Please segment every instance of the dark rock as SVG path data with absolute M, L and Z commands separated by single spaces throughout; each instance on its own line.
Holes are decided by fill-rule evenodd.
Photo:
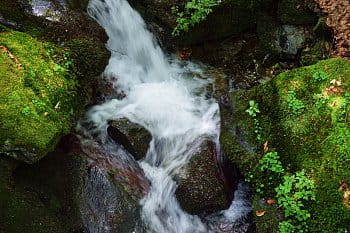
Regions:
M 330 57 L 329 51 L 331 47 L 331 45 L 329 42 L 320 40 L 321 41 L 316 41 L 315 43 L 308 47 L 302 50 L 301 55 L 300 62 L 303 66 L 316 64 L 318 61 L 326 59 Z
M 124 147 L 129 153 L 133 155 L 136 160 L 139 160 L 145 157 L 152 137 L 150 133 L 143 127 L 137 124 L 132 122 L 125 118 L 122 119 L 111 121 L 109 126 L 107 130 L 110 137 L 116 142 Z
M 229 0 L 223 2 L 220 6 L 216 7 L 212 13 L 208 16 L 206 20 L 195 26 L 188 32 L 183 34 L 177 38 L 175 38 L 177 44 L 195 44 L 207 41 L 221 39 L 233 35 L 239 36 L 243 32 L 255 28 L 259 15 L 255 12 L 259 11 L 263 11 L 271 7 L 273 1 L 269 0 L 250 1 L 240 0 Z M 162 1 L 148 0 L 144 1 L 136 0 L 132 0 L 131 3 L 147 21 L 152 21 L 160 25 L 164 29 L 163 33 L 167 34 L 166 38 L 173 42 L 170 35 L 176 24 L 176 15 L 171 12 L 172 6 L 181 4 L 174 0 L 170 1 L 160 0 Z
M 266 52 L 275 56 L 287 58 L 292 58 L 296 56 L 305 45 L 306 41 L 311 38 L 311 34 L 307 28 L 303 26 L 285 25 L 280 25 L 276 22 L 268 17 L 263 21 L 259 22 L 257 30 L 260 41 L 262 48 L 264 48 Z
M 210 213 L 228 208 L 233 198 L 233 194 L 237 184 L 237 174 L 234 168 L 225 169 L 222 165 L 223 160 L 218 160 L 215 146 L 213 142 L 205 140 L 201 145 L 199 150 L 190 161 L 186 169 L 178 178 L 178 186 L 176 192 L 176 196 L 182 208 L 186 211 L 191 214 Z
M 18 233 L 23 232 L 31 232 L 44 233 L 48 232 L 57 233 L 66 233 L 70 229 L 65 229 L 65 226 L 60 222 L 56 211 L 59 211 L 60 206 L 58 206 L 55 198 L 48 199 L 38 190 L 34 187 L 28 187 L 17 180 L 15 174 L 21 167 L 18 161 L 16 161 L 6 156 L 0 155 L 0 232 Z M 28 179 L 32 178 L 32 174 L 26 177 Z M 47 174 L 40 174 L 45 178 Z
M 13 167 L 9 175 L 3 174 L 3 168 L 0 173 L 4 179 L 0 178 L 0 205 L 2 210 L 0 214 L 0 231 L 3 226 L 7 229 L 19 229 L 6 231 L 13 233 L 26 232 L 23 228 L 32 232 L 51 232 L 55 233 L 80 232 L 105 232 L 105 228 L 114 233 L 129 233 L 137 229 L 142 233 L 142 228 L 139 201 L 147 191 L 149 185 L 137 163 L 131 159 L 127 158 L 127 154 L 118 151 L 114 154 L 92 142 L 82 145 L 74 135 L 68 135 L 59 143 L 60 147 L 39 162 L 33 165 L 24 164 Z M 2 181 L 8 179 L 10 174 L 14 177 L 10 186 L 6 184 L 11 190 L 4 192 Z M 16 210 L 11 209 L 10 201 L 17 205 Z M 42 224 L 37 230 L 31 229 Z
M 90 0 L 65 0 L 69 7 L 75 9 L 80 9 L 85 11 L 87 8 L 89 1 Z
M 282 23 L 282 24 L 299 25 L 315 24 L 317 21 L 317 16 L 306 7 L 304 1 L 302 0 L 282 0 L 279 5 L 277 14 Z

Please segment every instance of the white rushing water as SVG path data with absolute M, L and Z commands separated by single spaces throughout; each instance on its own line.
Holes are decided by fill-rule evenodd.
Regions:
M 176 182 L 172 178 L 184 167 L 203 140 L 210 138 L 214 141 L 218 140 L 220 126 L 219 108 L 215 100 L 206 96 L 206 87 L 210 81 L 205 76 L 201 70 L 200 66 L 190 63 L 183 64 L 175 59 L 168 59 L 164 54 L 152 35 L 146 28 L 144 21 L 137 12 L 132 9 L 126 0 L 91 0 L 89 5 L 88 12 L 106 31 L 109 37 L 107 46 L 112 55 L 103 75 L 112 82 L 116 91 L 123 94 L 126 98 L 120 99 L 113 99 L 92 108 L 87 114 L 95 129 L 102 138 L 106 135 L 107 122 L 112 119 L 126 118 L 145 127 L 152 135 L 152 140 L 146 157 L 140 164 L 151 183 L 151 190 L 141 203 L 142 207 L 142 218 L 148 228 L 148 232 L 163 233 L 197 233 L 212 232 L 211 226 L 204 224 L 198 216 L 193 216 L 186 213 L 181 209 L 175 197 Z M 223 214 L 234 220 L 244 216 L 249 210 L 249 206 L 236 200 L 233 204 L 236 210 L 229 210 Z

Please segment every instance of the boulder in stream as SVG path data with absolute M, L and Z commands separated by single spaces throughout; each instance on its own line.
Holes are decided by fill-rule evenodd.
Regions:
M 18 233 L 22 232 L 55 233 L 80 232 L 91 232 L 130 233 L 136 229 L 143 233 L 140 212 L 139 201 L 147 191 L 149 185 L 136 161 L 126 158 L 122 151 L 118 151 L 118 159 L 117 154 L 109 153 L 103 148 L 91 142 L 88 146 L 80 144 L 79 139 L 72 134 L 62 138 L 58 148 L 36 164 L 21 164 L 17 161 L 7 157 L 0 157 L 0 205 L 1 209 L 0 216 L 0 232 Z
M 120 119 L 116 120 L 110 122 L 110 125 L 107 130 L 110 137 L 116 142 L 124 147 L 129 153 L 133 155 L 136 160 L 139 160 L 145 157 L 152 137 L 150 133 L 146 129 L 140 125 L 132 122 L 125 118 Z
M 211 141 L 205 139 L 201 144 L 200 148 L 190 161 L 186 169 L 178 176 L 178 186 L 176 192 L 176 196 L 182 208 L 190 214 L 210 213 L 226 209 L 230 206 L 233 196 L 234 191 L 237 185 L 238 179 L 237 171 L 233 167 L 229 167 L 225 162 L 218 160 L 215 144 Z

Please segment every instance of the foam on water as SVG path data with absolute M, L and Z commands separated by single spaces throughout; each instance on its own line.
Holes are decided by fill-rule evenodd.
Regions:
M 182 63 L 174 59 L 168 59 L 164 54 L 138 13 L 132 9 L 126 0 L 91 0 L 88 9 L 89 14 L 105 29 L 109 37 L 107 48 L 111 51 L 112 55 L 103 75 L 112 82 L 117 92 L 122 92 L 126 97 L 122 99 L 112 99 L 89 110 L 87 114 L 87 119 L 93 126 L 89 133 L 94 135 L 99 134 L 101 141 L 105 138 L 108 121 L 112 119 L 126 118 L 145 127 L 151 133 L 153 138 L 145 159 L 140 164 L 152 184 L 150 192 L 141 202 L 142 208 L 142 216 L 149 232 L 164 233 L 201 233 L 214 231 L 211 224 L 205 223 L 197 216 L 193 216 L 186 213 L 181 209 L 175 197 L 176 184 L 173 178 L 186 164 L 205 138 L 210 138 L 214 141 L 218 141 L 220 121 L 218 103 L 206 95 L 206 87 L 210 81 L 202 71 L 200 66 L 192 63 Z M 230 209 L 221 215 L 237 219 L 247 214 L 250 210 L 246 203 L 240 204 L 236 199 Z

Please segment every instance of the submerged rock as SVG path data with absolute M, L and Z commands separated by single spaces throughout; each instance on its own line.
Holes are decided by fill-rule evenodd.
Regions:
M 182 208 L 190 214 L 194 214 L 211 213 L 228 208 L 232 200 L 234 191 L 238 182 L 238 178 L 235 170 L 231 168 L 226 171 L 221 169 L 222 161 L 218 161 L 215 145 L 212 141 L 204 140 L 197 152 L 190 161 L 186 169 L 178 177 L 178 186 L 176 192 L 176 196 Z
M 146 155 L 150 142 L 152 139 L 151 135 L 145 128 L 138 124 L 132 122 L 125 118 L 120 119 L 116 120 L 110 122 L 110 125 L 107 130 L 110 137 L 116 142 L 124 147 L 129 153 L 133 155 L 136 160 L 143 159 Z

